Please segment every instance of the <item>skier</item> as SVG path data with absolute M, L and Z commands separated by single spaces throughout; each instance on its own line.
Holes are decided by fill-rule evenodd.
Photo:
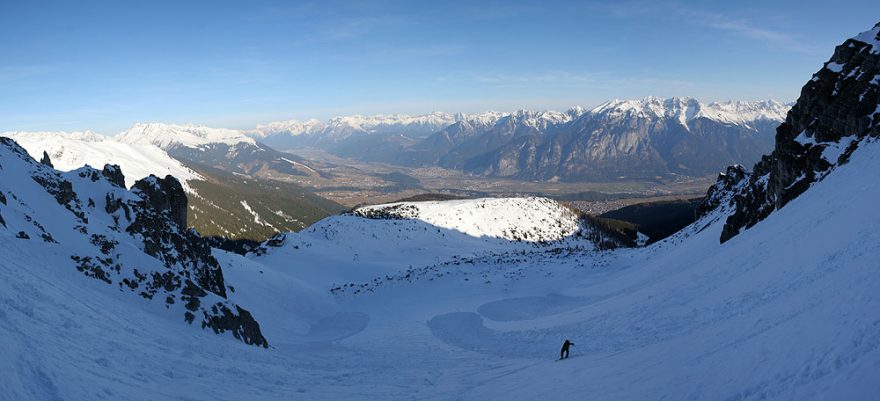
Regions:
M 560 360 L 568 358 L 569 354 L 569 348 L 570 346 L 574 346 L 575 344 L 567 339 L 566 339 L 564 343 L 560 352 Z

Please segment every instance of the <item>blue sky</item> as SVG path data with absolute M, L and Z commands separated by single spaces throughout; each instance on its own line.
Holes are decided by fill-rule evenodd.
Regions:
M 111 135 L 139 121 L 159 121 L 242 128 L 280 119 L 326 118 L 342 114 L 409 113 L 531 109 L 564 109 L 573 105 L 592 106 L 609 99 L 654 96 L 692 96 L 704 100 L 796 99 L 801 87 L 843 40 L 873 26 L 880 18 L 874 1 L 537 1 L 533 2 L 419 1 L 284 2 L 256 1 L 71 1 L 57 2 L 0 0 L 0 130 L 94 130 Z

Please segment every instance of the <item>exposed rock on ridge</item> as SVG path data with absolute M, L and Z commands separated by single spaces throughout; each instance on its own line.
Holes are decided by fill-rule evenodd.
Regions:
M 785 121 L 777 129 L 774 152 L 764 156 L 754 167 L 752 173 L 721 176 L 718 183 L 710 189 L 704 209 L 710 209 L 717 200 L 717 193 L 734 191 L 729 201 L 734 210 L 727 220 L 721 236 L 721 242 L 725 242 L 744 230 L 753 226 L 806 191 L 811 185 L 826 176 L 834 167 L 845 163 L 864 139 L 880 137 L 880 36 L 880 22 L 874 28 L 846 41 L 835 49 L 833 56 L 802 89 L 800 97 L 789 113 Z
M 124 190 L 124 175 L 117 166 L 107 165 L 100 171 L 87 166 L 67 173 L 62 173 L 30 157 L 27 152 L 11 139 L 0 138 L 0 201 L 3 216 L 0 220 L 0 235 L 31 241 L 38 239 L 57 245 L 42 260 L 42 249 L 27 245 L 23 247 L 34 251 L 35 264 L 57 264 L 66 259 L 76 271 L 125 292 L 134 293 L 145 299 L 163 303 L 167 309 L 179 312 L 187 323 L 199 323 L 217 333 L 228 332 L 244 343 L 267 347 L 268 343 L 261 333 L 259 325 L 249 312 L 227 299 L 226 286 L 220 265 L 212 255 L 208 242 L 192 230 L 186 230 L 186 196 L 180 183 L 171 176 L 161 179 L 151 176 L 136 183 L 131 191 Z M 97 205 L 102 198 L 105 205 Z

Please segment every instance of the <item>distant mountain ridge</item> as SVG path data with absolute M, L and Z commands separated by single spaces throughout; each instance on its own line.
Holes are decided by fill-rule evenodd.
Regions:
M 436 112 L 420 115 L 393 114 L 387 115 L 356 115 L 335 117 L 325 122 L 316 119 L 279 121 L 258 125 L 255 129 L 244 132 L 250 137 L 264 139 L 280 136 L 307 137 L 311 136 L 343 139 L 354 133 L 370 134 L 427 132 L 433 134 L 454 124 L 462 122 L 472 125 L 492 125 L 502 118 L 512 116 L 529 125 L 542 125 L 541 121 L 553 124 L 568 122 L 583 115 L 629 114 L 644 117 L 669 117 L 680 114 L 688 120 L 702 117 L 725 123 L 746 125 L 751 122 L 765 120 L 782 121 L 791 105 L 773 100 L 751 101 L 733 101 L 702 103 L 695 99 L 686 97 L 661 98 L 650 96 L 641 99 L 629 100 L 613 99 L 589 110 L 575 106 L 563 112 L 548 110 L 532 110 L 522 109 L 512 112 L 489 111 L 475 114 Z
M 150 144 L 132 144 L 121 142 L 112 137 L 108 137 L 89 131 L 83 132 L 2 132 L 0 136 L 8 137 L 14 140 L 36 159 L 45 151 L 56 168 L 63 171 L 73 170 L 88 165 L 96 167 L 109 163 L 119 165 L 126 173 L 126 187 L 131 187 L 135 181 L 153 174 L 159 176 L 171 175 L 179 180 L 187 191 L 191 190 L 187 184 L 189 180 L 202 179 L 199 175 L 157 147 Z
M 247 134 L 277 148 L 316 147 L 344 157 L 416 167 L 437 166 L 464 171 L 478 175 L 530 180 L 559 180 L 564 181 L 607 180 L 620 178 L 651 179 L 672 175 L 703 175 L 716 173 L 730 163 L 752 163 L 772 147 L 775 126 L 784 120 L 791 105 L 772 100 L 750 102 L 738 101 L 703 103 L 689 97 L 660 98 L 649 97 L 635 100 L 612 100 L 589 110 L 576 106 L 564 112 L 519 110 L 511 113 L 488 112 L 474 115 L 441 113 L 418 116 L 397 115 L 337 117 L 325 124 L 315 120 L 278 122 L 259 127 Z M 449 125 L 430 132 L 445 122 Z
M 325 122 L 313 119 L 304 121 L 293 120 L 270 123 L 248 131 L 200 126 L 158 123 L 138 124 L 114 137 L 115 141 L 131 145 L 156 145 L 176 158 L 247 175 L 292 175 L 309 176 L 321 173 L 302 158 L 278 151 L 308 147 L 322 149 L 341 157 L 413 167 L 441 167 L 482 176 L 545 181 L 603 181 L 623 179 L 648 180 L 714 174 L 728 165 L 753 163 L 772 148 L 775 127 L 783 121 L 790 106 L 773 100 L 751 102 L 739 101 L 703 103 L 689 97 L 647 98 L 632 100 L 612 100 L 589 110 L 577 106 L 564 112 L 520 110 L 513 112 L 489 112 L 474 114 L 437 112 L 413 116 L 401 114 L 364 116 L 360 115 L 335 117 Z
M 256 144 L 256 141 L 237 130 L 221 128 L 213 128 L 190 124 L 184 125 L 160 123 L 139 123 L 115 136 L 115 139 L 123 143 L 136 144 L 151 144 L 167 150 L 179 147 L 198 147 L 218 143 L 233 145 L 241 143 Z
M 172 175 L 179 180 L 188 197 L 188 220 L 202 235 L 261 241 L 279 232 L 299 230 L 324 217 L 341 211 L 343 207 L 295 184 L 268 179 L 254 179 L 262 176 L 274 174 L 300 175 L 317 173 L 296 156 L 279 152 L 242 135 L 239 131 L 190 125 L 158 124 L 139 124 L 119 136 L 109 137 L 92 132 L 5 132 L 0 135 L 14 139 L 36 160 L 45 152 L 49 162 L 62 171 L 78 170 L 84 166 L 119 165 L 126 174 L 124 186 L 128 189 L 138 180 L 151 175 L 162 176 Z

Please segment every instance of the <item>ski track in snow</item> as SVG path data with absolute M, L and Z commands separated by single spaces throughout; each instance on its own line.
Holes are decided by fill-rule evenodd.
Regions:
M 793 202 L 721 246 L 718 241 L 724 216 L 710 216 L 672 238 L 643 249 L 603 252 L 587 249 L 559 253 L 545 247 L 488 236 L 475 237 L 439 220 L 373 220 L 347 216 L 334 217 L 286 238 L 282 247 L 269 249 L 266 255 L 241 257 L 216 250 L 229 286 L 229 299 L 252 311 L 272 347 L 263 350 L 189 326 L 161 306 L 108 288 L 105 284 L 82 276 L 63 258 L 58 245 L 19 240 L 1 229 L 3 253 L 0 272 L 0 355 L 1 399 L 132 400 L 175 399 L 203 400 L 346 399 L 528 400 L 541 399 L 692 399 L 733 400 L 874 399 L 880 387 L 880 307 L 876 263 L 880 250 L 880 214 L 874 213 L 880 182 L 865 179 L 864 172 L 880 170 L 880 143 L 865 143 L 851 159 Z M 372 291 L 331 293 L 330 289 L 343 283 L 385 281 L 392 276 L 399 278 Z M 575 341 L 571 360 L 554 363 L 565 337 Z M 432 267 L 419 279 L 406 271 Z

